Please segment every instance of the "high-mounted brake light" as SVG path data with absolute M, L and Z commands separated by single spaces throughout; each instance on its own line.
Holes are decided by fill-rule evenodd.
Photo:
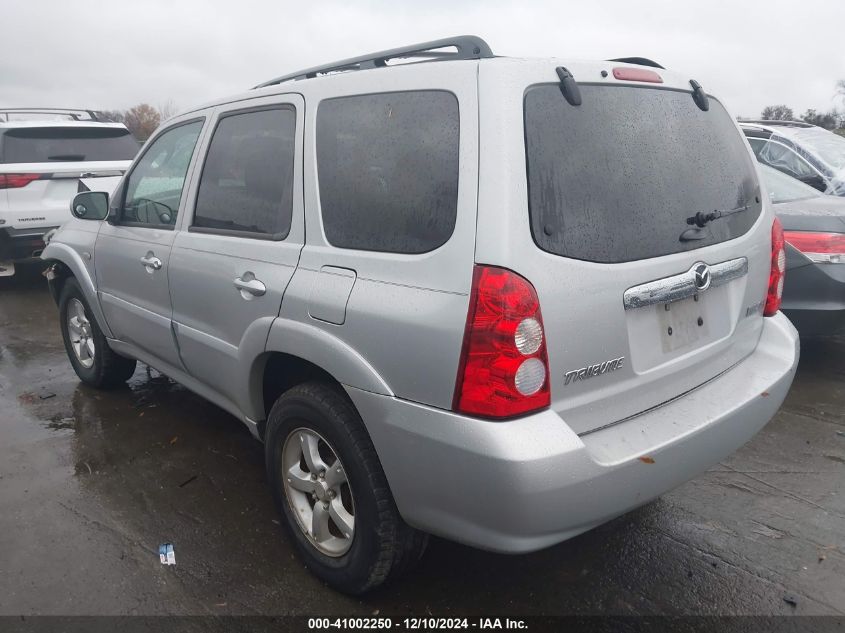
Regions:
M 500 268 L 479 265 L 475 267 L 464 339 L 453 404 L 455 411 L 483 417 L 503 419 L 523 414 L 549 406 L 550 398 L 548 363 L 541 312 L 536 291 L 528 281 L 514 272 Z
M 815 263 L 845 263 L 845 234 L 824 232 L 784 231 L 784 237 L 787 242 Z
M 764 316 L 774 316 L 780 308 L 783 290 L 786 265 L 786 261 L 784 235 L 782 225 L 779 219 L 775 218 L 772 227 L 771 265 L 768 288 L 764 311 Z
M 612 71 L 615 79 L 621 80 L 654 83 L 663 83 L 662 77 L 655 71 L 646 69 L 622 67 L 615 67 Z
M 34 180 L 38 180 L 41 176 L 41 174 L 26 173 L 12 173 L 10 174 L 0 174 L 0 189 L 5 189 L 20 188 L 24 187 Z

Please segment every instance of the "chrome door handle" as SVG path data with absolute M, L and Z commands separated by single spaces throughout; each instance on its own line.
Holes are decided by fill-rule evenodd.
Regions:
M 266 287 L 264 283 L 255 278 L 254 274 L 250 272 L 246 272 L 241 277 L 235 278 L 233 282 L 236 289 L 238 289 L 243 298 L 249 300 L 255 297 L 261 296 L 266 293 Z
M 155 270 L 160 270 L 162 267 L 162 261 L 154 255 L 153 251 L 149 251 L 145 256 L 140 259 L 141 262 L 149 273 Z

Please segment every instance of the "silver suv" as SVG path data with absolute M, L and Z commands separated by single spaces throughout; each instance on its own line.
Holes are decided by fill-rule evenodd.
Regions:
M 753 155 L 731 116 L 700 85 L 643 59 L 579 62 L 496 58 L 482 39 L 459 37 L 361 57 L 275 79 L 243 94 L 186 112 L 168 122 L 149 140 L 109 201 L 105 193 L 82 192 L 72 204 L 73 218 L 57 232 L 44 251 L 68 355 L 82 381 L 101 388 L 129 379 L 139 359 L 237 416 L 266 447 L 266 470 L 278 506 L 307 565 L 331 586 L 355 594 L 373 588 L 418 561 L 430 533 L 493 551 L 519 553 L 549 547 L 647 502 L 715 464 L 751 438 L 776 412 L 791 385 L 798 356 L 797 332 L 778 310 L 784 270 L 783 236 L 760 184 Z

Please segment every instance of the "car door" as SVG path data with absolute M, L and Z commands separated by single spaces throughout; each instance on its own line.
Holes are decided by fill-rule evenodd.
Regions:
M 102 226 L 96 242 L 94 257 L 100 300 L 106 320 L 115 337 L 149 355 L 152 362 L 162 362 L 177 368 L 181 366 L 171 327 L 171 307 L 168 271 L 170 253 L 186 181 L 204 122 L 201 117 L 175 124 L 160 132 L 146 148 L 116 193 L 109 221 Z
M 199 178 L 193 183 L 183 229 L 177 234 L 170 260 L 170 278 L 174 327 L 184 365 L 190 374 L 234 403 L 243 411 L 249 411 L 245 399 L 250 363 L 263 351 L 270 326 L 279 313 L 282 297 L 299 260 L 304 236 L 302 185 L 303 99 L 298 95 L 283 95 L 237 103 L 218 109 L 204 156 Z

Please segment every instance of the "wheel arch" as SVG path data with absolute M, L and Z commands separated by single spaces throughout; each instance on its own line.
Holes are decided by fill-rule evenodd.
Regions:
M 97 293 L 95 284 L 87 267 L 80 256 L 73 248 L 61 243 L 50 243 L 45 248 L 42 254 L 41 259 L 48 263 L 55 277 L 51 279 L 48 274 L 50 292 L 57 304 L 64 284 L 68 278 L 73 277 L 79 285 L 91 310 L 94 317 L 105 336 L 109 338 L 113 336 L 101 308 Z
M 268 336 L 265 351 L 253 361 L 249 380 L 251 397 L 254 410 L 260 411 L 259 433 L 263 438 L 263 430 L 270 408 L 281 393 L 300 383 L 312 380 L 319 380 L 336 385 L 346 394 L 345 385 L 389 396 L 394 395 L 388 384 L 366 360 L 350 346 L 335 336 L 315 326 L 280 318 L 274 321 Z

